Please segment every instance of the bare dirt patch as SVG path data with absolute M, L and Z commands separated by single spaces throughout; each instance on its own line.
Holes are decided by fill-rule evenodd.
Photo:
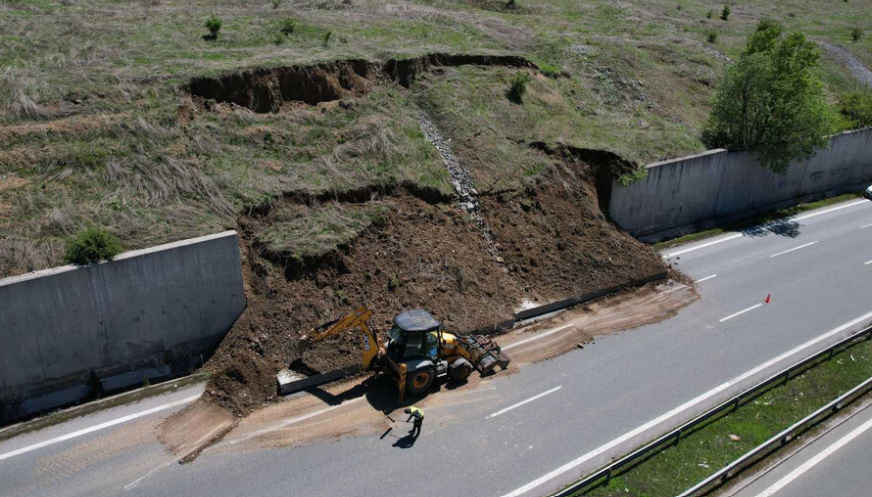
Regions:
M 195 77 L 187 85 L 186 90 L 200 106 L 211 107 L 211 102 L 230 103 L 261 113 L 277 112 L 284 106 L 295 102 L 313 105 L 357 96 L 367 92 L 380 78 L 390 80 L 408 88 L 421 72 L 428 71 L 435 67 L 469 65 L 524 67 L 535 68 L 534 64 L 523 57 L 505 55 L 453 54 L 436 53 L 410 59 L 391 59 L 382 64 L 361 59 L 350 59 L 319 64 L 257 69 L 229 74 L 218 77 Z
M 191 406 L 170 416 L 156 427 L 157 437 L 167 450 L 184 461 L 194 458 L 204 447 L 221 438 L 235 425 L 234 415 L 220 406 L 201 400 L 197 401 Z

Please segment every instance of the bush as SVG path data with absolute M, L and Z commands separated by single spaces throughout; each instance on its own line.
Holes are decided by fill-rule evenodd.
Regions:
M 706 13 L 706 18 L 708 19 L 712 19 L 713 17 L 713 12 L 714 11 L 710 10 Z
M 329 45 L 329 43 L 332 36 L 332 31 L 328 31 L 325 35 L 323 39 L 323 45 L 326 49 Z
M 286 36 L 290 35 L 294 32 L 295 28 L 295 23 L 294 19 L 290 18 L 286 18 L 282 20 L 281 33 Z
M 725 21 L 727 21 L 731 12 L 730 6 L 726 5 L 725 4 L 721 12 L 720 18 Z
M 518 72 L 512 80 L 506 95 L 511 102 L 518 104 L 522 104 L 524 96 L 526 92 L 526 86 L 530 81 L 531 79 L 529 74 L 525 72 Z
M 777 172 L 784 172 L 792 161 L 810 157 L 816 149 L 825 147 L 828 142 L 826 136 L 835 130 L 836 115 L 827 103 L 823 85 L 816 72 L 820 55 L 816 45 L 799 33 L 783 36 L 783 27 L 777 22 L 766 20 L 759 23 L 756 31 L 749 36 L 746 48 L 737 63 L 726 68 L 722 79 L 716 89 L 712 110 L 703 130 L 703 141 L 711 148 L 726 148 L 732 150 L 755 150 L 758 154 L 761 164 Z
M 517 8 L 516 1 L 514 0 L 508 0 L 506 3 L 506 9 L 508 9 L 512 10 Z
M 847 122 L 847 128 L 854 129 L 868 127 L 872 127 L 872 90 L 862 90 L 843 94 L 839 97 L 838 106 L 838 110 Z
M 115 236 L 105 230 L 94 228 L 89 228 L 67 241 L 65 257 L 65 261 L 70 264 L 85 265 L 105 260 L 112 260 L 113 257 L 122 251 L 122 246 Z
M 707 41 L 712 44 L 716 42 L 717 40 L 718 34 L 714 30 L 710 30 L 707 34 Z
M 218 17 L 213 14 L 205 21 L 204 26 L 208 29 L 210 33 L 203 38 L 211 40 L 217 39 L 218 33 L 222 26 L 222 20 Z
M 282 0 L 272 0 L 272 7 L 273 9 L 277 9 L 281 6 Z
M 862 29 L 856 27 L 852 29 L 851 34 L 851 38 L 853 42 L 857 42 L 863 37 L 864 33 Z

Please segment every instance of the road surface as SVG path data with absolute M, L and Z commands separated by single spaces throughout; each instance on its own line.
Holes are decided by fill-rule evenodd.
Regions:
M 547 494 L 789 364 L 814 353 L 872 321 L 872 304 L 868 297 L 872 274 L 872 202 L 853 201 L 803 214 L 797 218 L 672 249 L 663 256 L 697 283 L 701 298 L 667 321 L 601 338 L 595 344 L 524 368 L 519 374 L 498 376 L 464 402 L 428 409 L 422 437 L 410 448 L 398 448 L 395 437 L 365 434 L 272 448 L 246 442 L 207 450 L 192 464 L 179 466 L 154 437 L 154 426 L 181 405 L 95 431 L 82 433 L 83 426 L 105 424 L 107 418 L 127 416 L 136 405 L 110 411 L 0 443 L 0 476 L 4 496 L 175 496 L 179 495 L 238 496 L 398 496 L 443 497 L 449 494 L 503 497 Z M 342 416 L 342 405 L 315 416 Z M 165 405 L 186 399 L 187 391 L 173 400 L 150 399 Z M 762 302 L 771 293 L 771 304 Z
M 800 450 L 762 474 L 755 475 L 739 484 L 739 488 L 732 489 L 728 494 L 737 497 L 769 497 L 773 496 L 808 497 L 833 496 L 848 497 L 865 497 L 871 494 L 869 490 L 872 480 L 868 470 L 872 455 L 872 403 L 846 419 L 838 418 L 828 423 L 827 432 Z

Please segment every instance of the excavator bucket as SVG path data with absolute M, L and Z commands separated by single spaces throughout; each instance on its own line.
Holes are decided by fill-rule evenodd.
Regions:
M 480 336 L 465 336 L 459 338 L 470 355 L 470 361 L 483 377 L 492 373 L 494 369 L 498 366 L 502 369 L 506 369 L 511 360 L 508 355 L 501 351 L 499 345 L 488 337 Z

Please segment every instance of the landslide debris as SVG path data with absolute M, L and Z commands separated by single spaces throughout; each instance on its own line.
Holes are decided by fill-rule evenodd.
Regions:
M 428 309 L 452 331 L 466 332 L 508 319 L 523 300 L 551 300 L 580 294 L 654 275 L 666 269 L 654 251 L 619 230 L 600 210 L 596 185 L 602 167 L 594 166 L 566 151 L 550 155 L 556 167 L 522 191 L 481 196 L 481 214 L 492 230 L 498 257 L 493 257 L 475 219 L 452 202 L 421 198 L 403 189 L 338 200 L 290 194 L 269 207 L 239 218 L 248 306 L 206 367 L 216 374 L 206 393 L 215 403 L 243 416 L 275 396 L 275 372 L 289 365 L 310 375 L 358 363 L 360 356 L 358 335 L 350 332 L 316 344 L 300 357 L 296 339 L 318 324 L 341 316 L 364 304 L 376 312 L 372 325 L 383 331 L 400 310 L 419 307 Z

